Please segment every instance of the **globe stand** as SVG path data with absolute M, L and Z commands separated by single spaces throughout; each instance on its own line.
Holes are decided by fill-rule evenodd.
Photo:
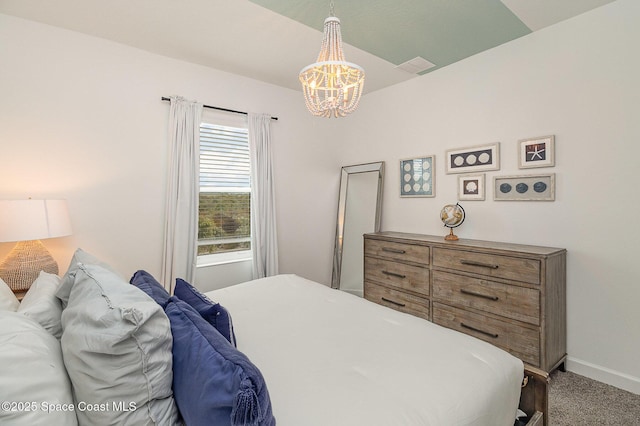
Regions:
M 448 227 L 450 230 L 449 234 L 444 237 L 445 241 L 457 241 L 460 239 L 454 234 L 453 229 L 459 226 L 464 222 L 466 214 L 464 210 L 460 204 L 456 203 L 455 205 L 451 204 L 445 205 L 442 209 L 440 213 L 440 217 L 445 227 Z
M 457 241 L 459 240 L 458 236 L 455 235 L 453 231 L 453 228 L 450 228 L 450 233 L 443 238 L 447 241 Z

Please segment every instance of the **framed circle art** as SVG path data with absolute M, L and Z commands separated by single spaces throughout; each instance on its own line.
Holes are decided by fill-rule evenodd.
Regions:
M 499 201 L 555 201 L 555 172 L 550 174 L 530 175 L 504 176 L 494 177 L 494 200 Z
M 470 147 L 466 148 L 450 150 L 446 150 L 446 174 L 460 173 L 464 173 L 493 170 L 499 170 L 500 166 L 499 157 L 499 142 L 494 144 Z
M 435 156 L 431 155 L 412 159 L 406 159 L 400 160 L 400 197 L 435 197 Z

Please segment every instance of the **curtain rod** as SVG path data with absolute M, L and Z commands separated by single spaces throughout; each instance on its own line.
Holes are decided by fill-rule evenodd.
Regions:
M 246 112 L 229 109 L 224 108 L 220 107 L 205 105 L 203 103 L 203 107 L 206 108 L 218 110 L 228 112 L 247 115 L 249 114 Z M 161 100 L 164 101 L 170 101 L 170 98 L 166 97 L 162 97 Z M 272 115 L 271 119 L 277 121 L 279 117 L 273 117 Z

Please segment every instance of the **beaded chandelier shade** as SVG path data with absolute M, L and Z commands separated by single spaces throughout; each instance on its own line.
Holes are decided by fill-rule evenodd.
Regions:
M 313 115 L 325 117 L 342 117 L 356 110 L 363 90 L 365 74 L 363 69 L 358 65 L 345 61 L 342 45 L 342 40 L 340 26 L 340 20 L 334 16 L 329 16 L 324 23 L 324 34 L 321 49 L 316 62 L 302 69 L 299 75 L 303 90 L 306 106 Z
M 41 271 L 58 274 L 58 266 L 49 252 L 39 240 L 65 236 L 71 234 L 71 227 L 66 202 L 62 200 L 0 200 L 0 242 L 18 242 L 0 265 L 0 276 L 14 292 L 22 292 L 28 290 Z

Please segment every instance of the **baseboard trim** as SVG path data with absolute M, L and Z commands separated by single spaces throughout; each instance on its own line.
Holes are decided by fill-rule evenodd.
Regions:
M 640 378 L 635 377 L 578 359 L 571 357 L 567 357 L 566 364 L 566 369 L 577 374 L 599 381 L 624 390 L 640 395 Z

